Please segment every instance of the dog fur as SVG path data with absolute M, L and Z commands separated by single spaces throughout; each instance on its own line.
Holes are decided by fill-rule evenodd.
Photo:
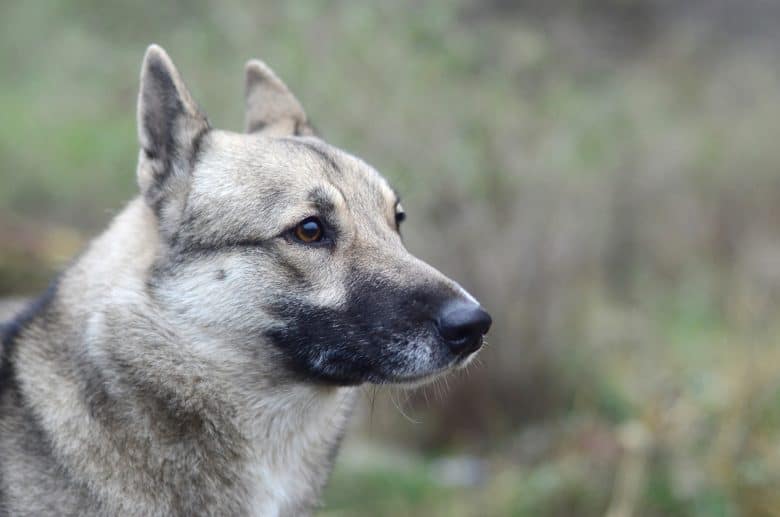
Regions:
M 144 57 L 138 102 L 139 154 L 137 177 L 140 193 L 32 305 L 4 328 L 0 374 L 0 515 L 306 515 L 316 508 L 361 383 L 419 383 L 468 362 L 474 354 L 454 355 L 435 331 L 435 311 L 450 299 L 476 303 L 459 285 L 405 251 L 398 229 L 403 213 L 396 193 L 372 167 L 316 137 L 298 100 L 266 65 L 253 59 L 246 66 L 246 134 L 215 130 L 193 100 L 167 53 L 153 44 Z M 294 230 L 310 217 L 317 217 L 324 237 L 313 243 L 301 242 Z

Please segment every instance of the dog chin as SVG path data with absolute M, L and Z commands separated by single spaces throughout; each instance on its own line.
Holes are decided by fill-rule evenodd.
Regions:
M 407 373 L 400 373 L 392 376 L 381 382 L 375 384 L 391 384 L 412 389 L 420 387 L 430 383 L 452 372 L 466 367 L 472 361 L 480 350 L 476 350 L 468 355 L 463 357 L 459 357 L 452 360 L 444 366 L 421 372 Z

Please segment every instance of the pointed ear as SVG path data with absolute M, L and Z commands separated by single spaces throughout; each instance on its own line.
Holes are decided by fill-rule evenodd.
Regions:
M 158 45 L 152 45 L 147 49 L 142 65 L 137 113 L 138 132 L 141 149 L 138 170 L 138 181 L 141 190 L 150 205 L 159 211 L 166 195 L 176 189 L 182 178 L 189 176 L 200 140 L 210 127 L 206 116 L 199 110 L 167 53 Z
M 245 93 L 246 101 L 245 132 L 250 133 L 262 133 L 270 136 L 313 135 L 313 131 L 307 120 L 306 115 L 300 103 L 288 88 L 266 64 L 258 60 L 249 60 L 245 67 L 246 74 Z

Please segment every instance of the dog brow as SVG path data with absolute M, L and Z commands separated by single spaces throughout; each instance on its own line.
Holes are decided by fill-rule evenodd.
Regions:
M 319 146 L 311 142 L 290 138 L 285 138 L 286 142 L 304 147 L 313 154 L 319 157 L 320 160 L 325 163 L 326 166 L 334 172 L 341 174 L 341 168 L 330 154 Z
M 308 199 L 324 214 L 335 212 L 335 204 L 331 198 L 324 189 L 318 187 L 309 192 Z

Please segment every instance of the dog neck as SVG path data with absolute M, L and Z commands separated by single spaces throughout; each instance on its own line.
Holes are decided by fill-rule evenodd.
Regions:
M 24 347 L 19 353 L 21 384 L 32 407 L 37 407 L 41 427 L 52 439 L 53 452 L 78 485 L 96 487 L 98 504 L 109 513 L 215 513 L 268 515 L 304 513 L 315 503 L 328 475 L 354 401 L 354 389 L 276 382 L 261 369 L 249 375 L 242 358 L 212 352 L 226 349 L 213 341 L 220 338 L 176 325 L 150 298 L 144 281 L 159 249 L 153 214 L 140 199 L 130 203 L 102 236 L 93 241 L 83 256 L 62 277 L 50 318 L 58 318 L 58 328 L 67 328 L 65 341 L 50 335 L 38 348 Z M 58 378 L 56 383 L 41 383 L 41 379 Z M 132 509 L 126 507 L 127 501 L 135 501 Z

